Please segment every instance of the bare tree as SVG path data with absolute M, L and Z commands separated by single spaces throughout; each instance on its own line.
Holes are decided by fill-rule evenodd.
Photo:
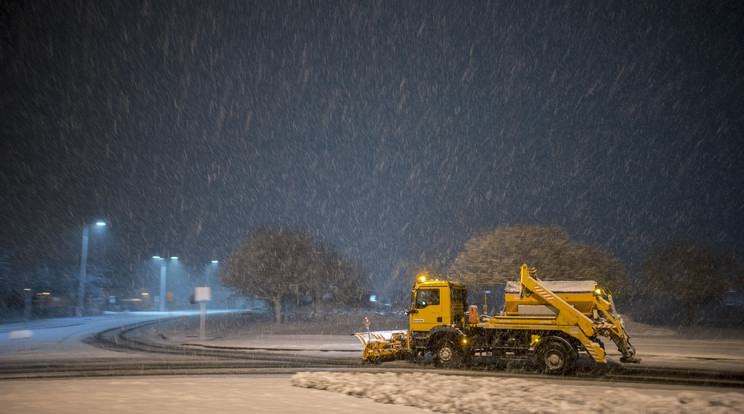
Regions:
M 558 226 L 516 225 L 485 230 L 465 243 L 465 248 L 456 258 L 452 267 L 452 273 L 468 286 L 477 287 L 499 284 L 518 279 L 520 264 L 527 264 L 538 269 L 540 278 L 546 280 L 594 280 L 615 293 L 620 293 L 625 289 L 627 282 L 626 272 L 620 260 L 608 253 L 581 242 L 571 240 L 566 230 Z
M 347 304 L 362 298 L 368 291 L 363 288 L 364 273 L 331 249 L 313 241 L 304 231 L 282 229 L 278 231 L 260 229 L 248 233 L 237 248 L 228 258 L 221 275 L 221 281 L 227 286 L 233 287 L 249 297 L 270 301 L 274 309 L 276 323 L 281 323 L 283 306 L 287 300 L 294 299 L 300 304 L 304 298 L 310 298 L 317 308 L 318 303 L 323 300 L 334 301 Z
M 20 278 L 17 274 L 17 270 L 14 265 L 11 258 L 11 253 L 8 249 L 0 248 L 0 312 L 4 311 L 8 308 L 9 304 L 14 296 L 19 296 L 22 290 L 21 283 L 18 282 Z
M 650 254 L 645 260 L 638 278 L 639 286 L 639 293 L 647 297 L 670 297 L 683 303 L 687 313 L 687 325 L 695 324 L 696 316 L 695 309 L 697 305 L 714 304 L 720 303 L 728 292 L 736 283 L 736 278 L 740 276 L 741 266 L 733 256 L 725 256 L 712 249 L 689 240 L 676 240 L 663 245 Z

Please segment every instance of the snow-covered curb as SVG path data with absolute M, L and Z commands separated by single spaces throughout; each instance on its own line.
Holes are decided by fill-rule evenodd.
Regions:
M 744 412 L 744 394 L 734 392 L 682 391 L 673 397 L 668 390 L 658 395 L 647 390 L 643 392 L 621 386 L 605 386 L 566 384 L 507 378 L 454 376 L 423 373 L 358 373 L 304 372 L 293 375 L 290 384 L 300 387 L 331 391 L 362 398 L 367 398 L 380 403 L 407 405 L 437 412 L 454 413 L 558 413 L 569 412 L 573 414 L 584 413 L 737 413 Z

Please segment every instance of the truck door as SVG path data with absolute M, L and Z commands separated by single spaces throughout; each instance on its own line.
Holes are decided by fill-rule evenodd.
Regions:
M 443 306 L 441 296 L 440 288 L 433 287 L 429 288 L 421 288 L 414 292 L 412 308 L 416 312 L 411 312 L 409 316 L 410 320 L 410 327 L 412 331 L 428 331 L 435 326 L 446 324 L 448 322 L 443 322 Z

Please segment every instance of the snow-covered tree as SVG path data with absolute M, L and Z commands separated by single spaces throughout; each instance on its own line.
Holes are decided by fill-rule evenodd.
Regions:
M 223 284 L 234 288 L 247 296 L 272 302 L 276 322 L 281 323 L 283 306 L 289 299 L 296 299 L 301 305 L 306 297 L 317 307 L 321 301 L 348 304 L 361 301 L 369 293 L 363 286 L 365 277 L 362 271 L 328 247 L 315 242 L 303 231 L 282 229 L 277 231 L 265 229 L 259 229 L 246 234 L 238 247 L 228 258 L 220 276 Z
M 617 294 L 625 289 L 627 282 L 626 272 L 620 260 L 605 251 L 593 247 L 587 244 L 571 240 L 566 230 L 559 226 L 549 225 L 515 225 L 485 230 L 465 243 L 465 248 L 456 258 L 452 267 L 453 275 L 461 280 L 466 286 L 481 287 L 518 280 L 520 265 L 525 264 L 538 270 L 538 276 L 544 280 L 595 280 L 602 286 Z

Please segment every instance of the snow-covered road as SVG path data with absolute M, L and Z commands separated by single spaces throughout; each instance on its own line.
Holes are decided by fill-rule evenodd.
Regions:
M 383 364 L 372 373 L 314 372 L 291 375 L 241 375 L 47 379 L 39 380 L 0 380 L 0 406 L 3 412 L 134 412 L 140 410 L 162 413 L 218 412 L 294 413 L 366 411 L 396 413 L 416 413 L 430 411 L 467 413 L 498 412 L 622 412 L 705 412 L 736 413 L 744 411 L 744 390 L 636 384 L 591 383 L 563 378 L 525 379 L 502 377 L 469 377 L 428 373 L 385 373 Z M 17 359 L 61 357 L 94 359 L 102 357 L 136 358 L 140 355 L 106 351 L 81 343 L 82 339 L 100 331 L 118 326 L 160 318 L 165 315 L 132 313 L 91 318 L 70 318 L 0 326 L 0 363 L 11 363 Z M 744 340 L 736 331 L 727 336 L 712 332 L 683 333 L 637 325 L 630 329 L 643 363 L 665 366 L 702 367 L 744 372 Z M 305 349 L 307 353 L 349 355 L 362 348 L 352 335 L 325 335 L 302 333 L 261 333 L 232 330 L 200 340 L 188 329 L 169 331 L 169 341 L 216 346 L 268 347 L 288 349 Z M 29 338 L 10 339 L 10 332 L 33 331 Z

